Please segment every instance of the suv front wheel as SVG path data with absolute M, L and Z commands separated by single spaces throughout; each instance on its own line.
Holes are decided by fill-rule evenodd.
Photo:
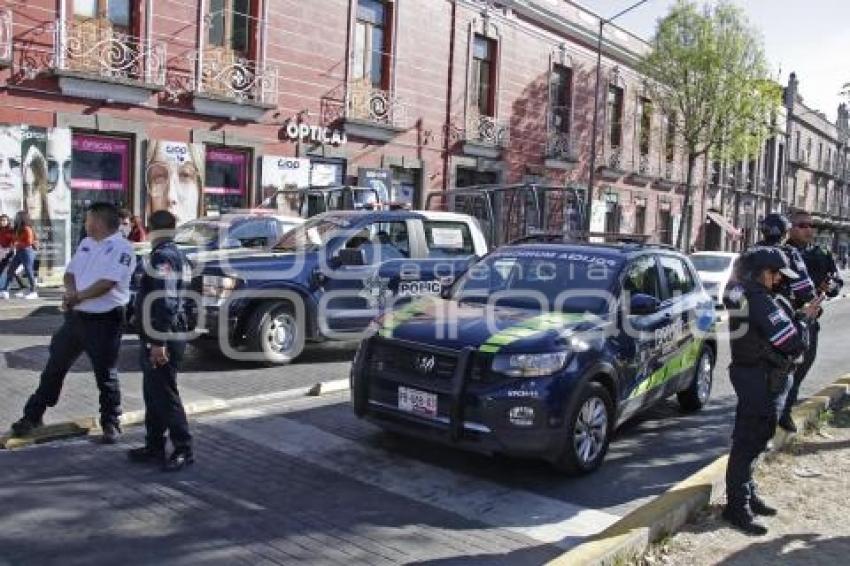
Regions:
M 613 427 L 613 403 L 607 389 L 598 382 L 589 382 L 584 384 L 576 400 L 571 406 L 566 421 L 566 437 L 559 457 L 555 463 L 556 467 L 572 475 L 585 474 L 593 471 L 600 466 L 607 452 Z
M 248 322 L 247 344 L 251 352 L 260 353 L 267 364 L 272 365 L 280 365 L 287 364 L 299 356 L 303 350 L 305 337 L 303 322 L 296 319 L 292 306 L 286 302 L 275 302 L 257 309 Z

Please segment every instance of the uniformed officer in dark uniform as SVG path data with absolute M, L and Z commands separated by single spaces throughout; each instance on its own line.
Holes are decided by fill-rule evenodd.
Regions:
M 772 436 L 790 384 L 794 361 L 800 359 L 805 349 L 805 326 L 798 324 L 797 315 L 784 297 L 776 291 L 786 279 L 793 280 L 798 276 L 790 269 L 786 256 L 776 247 L 754 247 L 741 256 L 739 281 L 726 290 L 724 301 L 730 312 L 730 337 L 731 355 L 730 378 L 738 399 L 732 443 L 726 475 L 727 505 L 723 513 L 724 519 L 749 534 L 765 534 L 766 528 L 755 521 L 754 515 L 774 515 L 777 511 L 770 507 L 758 496 L 753 478 L 754 464 Z
M 149 220 L 152 237 L 152 250 L 144 264 L 144 270 L 135 304 L 136 319 L 141 343 L 140 362 L 143 373 L 143 395 L 145 403 L 146 442 L 144 446 L 130 450 L 127 455 L 133 462 L 161 464 L 166 471 L 177 471 L 194 462 L 191 437 L 185 412 L 177 387 L 176 378 L 185 350 L 186 318 L 184 308 L 185 275 L 189 268 L 184 254 L 174 243 L 172 238 L 176 222 L 175 216 L 166 210 L 153 212 Z M 169 459 L 165 455 L 166 432 L 174 449 Z
M 802 256 L 797 248 L 788 244 L 788 238 L 792 225 L 790 221 L 784 216 L 776 213 L 772 213 L 765 216 L 760 223 L 759 228 L 762 235 L 762 240 L 756 243 L 756 246 L 771 246 L 780 248 L 786 255 L 791 268 L 798 276 L 797 280 L 786 282 L 780 291 L 791 303 L 795 310 L 800 310 L 817 297 L 816 289 Z
M 89 356 L 99 391 L 101 438 L 104 443 L 116 443 L 120 434 L 121 397 L 117 369 L 125 307 L 130 297 L 130 278 L 135 268 L 135 258 L 131 244 L 118 232 L 119 224 L 118 210 L 112 203 L 98 202 L 88 207 L 85 220 L 86 236 L 79 245 L 64 274 L 63 323 L 51 339 L 47 363 L 40 377 L 39 386 L 24 406 L 23 417 L 12 425 L 12 432 L 17 436 L 27 436 L 42 425 L 42 418 L 47 408 L 57 405 L 66 374 L 84 351 Z
M 820 295 L 820 299 L 833 298 L 838 295 L 843 283 L 831 253 L 814 243 L 814 230 L 811 216 L 804 212 L 798 212 L 792 215 L 792 224 L 789 236 L 789 247 L 799 255 L 811 277 L 815 291 Z M 795 371 L 791 388 L 787 397 L 785 407 L 779 422 L 780 426 L 791 432 L 796 432 L 796 427 L 791 417 L 791 410 L 797 401 L 800 385 L 812 366 L 816 356 L 820 326 L 817 317 L 809 325 L 810 344 L 803 361 Z M 818 317 L 822 309 L 818 308 Z

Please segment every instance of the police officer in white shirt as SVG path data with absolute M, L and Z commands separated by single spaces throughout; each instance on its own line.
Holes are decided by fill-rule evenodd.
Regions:
M 15 436 L 26 436 L 42 425 L 42 418 L 47 408 L 57 404 L 65 376 L 78 357 L 85 352 L 90 359 L 99 389 L 100 417 L 104 443 L 115 443 L 120 435 L 119 417 L 121 413 L 119 384 L 117 369 L 125 307 L 129 301 L 130 279 L 135 269 L 135 258 L 132 246 L 119 232 L 120 221 L 117 207 L 110 203 L 98 202 L 89 206 L 85 220 L 86 238 L 81 241 L 66 271 L 64 278 L 65 292 L 63 302 L 65 321 L 52 337 L 47 364 L 41 375 L 38 388 L 25 405 L 23 417 L 11 426 Z

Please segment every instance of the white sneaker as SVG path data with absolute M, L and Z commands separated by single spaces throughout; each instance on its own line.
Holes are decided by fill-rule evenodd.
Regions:
M 0 291 L 0 299 L 9 299 L 10 297 L 9 292 L 7 291 Z
M 29 300 L 38 299 L 38 294 L 35 290 L 24 295 L 23 299 Z
M 19 298 L 23 298 L 25 297 L 27 293 L 22 290 L 17 292 L 14 295 L 14 297 Z

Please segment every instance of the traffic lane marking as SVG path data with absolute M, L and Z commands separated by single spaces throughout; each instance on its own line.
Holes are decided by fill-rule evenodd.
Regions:
M 537 541 L 568 549 L 619 520 L 620 516 L 520 490 L 408 458 L 335 435 L 312 425 L 301 423 L 285 415 L 317 405 L 296 401 L 280 405 L 240 410 L 202 419 L 240 438 L 389 492 L 454 513 L 462 517 L 516 533 Z M 336 404 L 342 399 L 337 395 Z

